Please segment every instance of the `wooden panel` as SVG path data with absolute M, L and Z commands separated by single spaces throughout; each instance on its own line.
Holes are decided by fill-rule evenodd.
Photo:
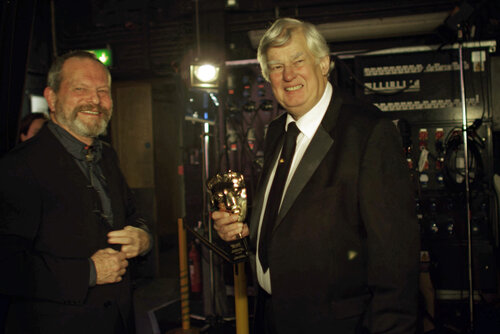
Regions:
M 154 159 L 151 87 L 150 83 L 144 82 L 126 82 L 113 84 L 114 106 L 114 111 L 112 121 L 112 130 L 113 145 L 118 153 L 121 168 L 131 188 L 154 188 Z
M 182 183 L 183 176 L 179 174 L 179 168 L 182 164 L 182 148 L 180 143 L 180 139 L 182 132 L 182 125 L 184 121 L 184 110 L 182 84 L 179 80 L 162 80 L 153 83 L 153 126 L 155 134 L 155 168 L 156 195 L 158 211 L 158 234 L 161 236 L 174 235 L 177 231 L 177 219 L 184 216 L 184 191 Z

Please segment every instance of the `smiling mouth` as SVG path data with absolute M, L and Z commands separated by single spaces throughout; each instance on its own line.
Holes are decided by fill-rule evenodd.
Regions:
M 284 89 L 288 92 L 295 91 L 303 87 L 303 85 L 299 84 L 299 85 L 288 87 L 287 87 Z
M 78 112 L 90 115 L 98 115 L 101 113 L 97 111 L 84 110 L 82 110 Z

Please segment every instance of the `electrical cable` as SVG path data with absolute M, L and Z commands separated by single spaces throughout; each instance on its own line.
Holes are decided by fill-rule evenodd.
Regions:
M 457 130 L 459 128 L 455 128 L 449 131 L 445 144 L 445 149 L 443 175 L 446 186 L 451 190 L 457 192 L 461 192 L 465 191 L 465 186 L 464 179 L 465 175 L 463 171 L 465 167 L 460 165 L 462 158 L 459 153 L 463 151 L 463 143 L 462 132 Z M 468 151 L 470 158 L 468 162 L 470 174 L 470 185 L 471 189 L 477 188 L 482 182 L 484 175 L 484 167 L 480 151 L 481 145 L 477 138 L 476 128 L 474 126 L 470 126 L 467 130 L 468 134 L 467 135 Z

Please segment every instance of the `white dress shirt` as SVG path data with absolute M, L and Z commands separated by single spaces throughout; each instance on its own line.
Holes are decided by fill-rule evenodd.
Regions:
M 326 112 L 331 99 L 333 90 L 331 84 L 328 82 L 323 95 L 318 103 L 309 111 L 303 115 L 300 119 L 295 122 L 300 132 L 297 138 L 297 143 L 294 155 L 284 189 L 283 194 L 285 194 L 289 184 L 301 160 L 320 124 Z M 258 248 L 263 217 L 265 212 L 269 193 L 273 181 L 277 166 L 277 160 L 275 160 L 273 168 L 266 187 L 263 205 L 259 221 L 257 245 L 256 264 L 258 281 L 260 285 L 267 293 L 272 294 L 270 275 L 270 268 L 264 273 L 259 258 L 259 250 Z M 285 128 L 288 129 L 288 123 L 295 121 L 292 116 L 288 113 Z

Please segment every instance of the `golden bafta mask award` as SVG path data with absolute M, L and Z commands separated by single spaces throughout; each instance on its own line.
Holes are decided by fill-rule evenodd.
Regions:
M 207 183 L 208 190 L 210 191 L 211 202 L 214 210 L 221 209 L 239 215 L 239 221 L 243 222 L 245 218 L 247 210 L 247 198 L 245 185 L 243 175 L 237 172 L 229 171 L 224 173 L 220 173 L 211 178 Z M 229 251 L 234 262 L 238 262 L 246 260 L 248 256 L 248 247 L 247 240 L 242 237 L 240 232 L 239 239 L 228 243 Z

